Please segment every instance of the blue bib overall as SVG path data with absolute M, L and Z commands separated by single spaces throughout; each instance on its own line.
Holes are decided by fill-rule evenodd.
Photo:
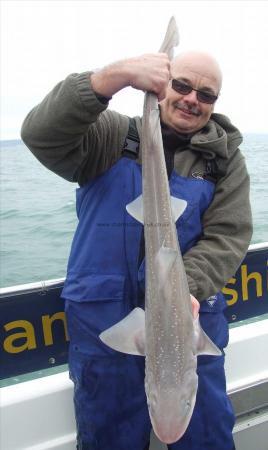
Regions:
M 77 191 L 77 213 L 79 221 L 72 245 L 66 280 L 62 295 L 66 301 L 66 312 L 70 337 L 69 361 L 70 375 L 74 383 L 74 397 L 79 449 L 102 450 L 142 450 L 148 448 L 151 427 L 144 389 L 144 357 L 126 355 L 109 348 L 99 340 L 99 333 L 123 319 L 135 306 L 144 306 L 144 264 L 139 264 L 140 242 L 144 227 L 126 212 L 126 205 L 141 194 L 141 166 L 133 160 L 123 157 L 109 170 Z M 168 447 L 173 450 L 233 450 L 232 432 L 234 417 L 226 392 L 224 369 L 224 357 L 198 356 L 199 385 L 195 409 L 187 431 L 178 442 Z M 214 193 L 214 185 L 211 181 L 181 177 L 173 170 L 170 179 L 170 195 L 187 200 L 187 208 L 176 223 L 182 255 L 199 240 L 202 234 L 202 215 L 211 203 Z M 222 312 L 225 307 L 224 297 L 220 292 L 209 301 L 201 302 L 200 321 L 203 328 L 219 348 L 223 349 L 228 343 L 228 325 Z

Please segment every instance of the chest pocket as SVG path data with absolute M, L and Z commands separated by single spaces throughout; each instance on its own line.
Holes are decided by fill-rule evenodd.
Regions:
M 204 213 L 209 206 L 214 196 L 215 186 L 213 182 L 201 179 L 194 179 L 180 176 L 173 170 L 170 180 L 170 187 L 171 195 L 177 198 L 181 198 L 187 201 L 187 207 L 183 214 L 178 220 L 176 224 L 182 255 L 193 246 L 200 238 L 203 232 L 202 219 Z

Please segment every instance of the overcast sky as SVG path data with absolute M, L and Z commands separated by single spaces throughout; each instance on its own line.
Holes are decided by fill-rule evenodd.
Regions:
M 21 123 L 28 111 L 43 98 L 56 83 L 72 72 L 80 72 L 100 67 L 116 60 L 158 50 L 165 32 L 169 18 L 174 15 L 178 24 L 180 36 L 180 44 L 175 53 L 189 49 L 198 49 L 207 51 L 216 56 L 222 67 L 224 76 L 222 93 L 214 111 L 227 114 L 236 125 L 244 132 L 268 132 L 267 120 L 268 89 L 268 1 L 179 1 L 127 1 L 55 0 L 45 1 L 41 0 L 25 1 L 0 0 L 1 10 L 1 139 L 19 138 Z M 143 94 L 128 88 L 115 96 L 111 103 L 112 108 L 129 115 L 142 114 Z

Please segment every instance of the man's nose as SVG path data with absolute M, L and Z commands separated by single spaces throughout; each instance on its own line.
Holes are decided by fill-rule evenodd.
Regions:
M 189 93 L 190 94 L 184 95 L 184 101 L 188 102 L 192 104 L 197 104 L 198 102 L 197 96 L 197 92 L 193 90 Z

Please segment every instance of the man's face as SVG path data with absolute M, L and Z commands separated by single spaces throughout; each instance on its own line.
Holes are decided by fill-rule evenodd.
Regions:
M 204 127 L 209 120 L 214 108 L 214 104 L 210 104 L 202 102 L 198 99 L 196 91 L 192 90 L 189 94 L 185 95 L 179 93 L 173 89 L 170 81 L 167 90 L 165 99 L 160 103 L 161 111 L 161 118 L 164 123 L 174 129 L 178 132 L 184 134 L 193 133 Z M 199 55 L 186 55 L 173 62 L 171 69 L 171 74 L 172 78 L 180 81 L 196 89 L 211 93 L 216 96 L 219 94 L 221 82 L 221 75 L 217 66 L 212 61 L 209 65 L 210 59 Z

